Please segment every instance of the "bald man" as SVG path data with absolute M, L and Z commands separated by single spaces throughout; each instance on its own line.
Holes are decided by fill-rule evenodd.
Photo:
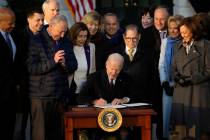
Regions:
M 6 138 L 4 139 L 12 140 L 14 130 L 16 107 L 15 109 L 17 97 L 16 99 L 17 94 L 16 87 L 15 82 L 16 84 L 15 74 L 17 75 L 16 62 L 17 58 L 16 56 L 17 49 L 15 43 L 11 34 L 10 34 L 13 29 L 15 26 L 15 15 L 12 10 L 11 10 L 7 8 L 0 8 L 0 94 L 0 108 L 1 112 L 0 119 L 0 127 L 1 131 L 0 132 L 0 136 Z
M 124 61 L 123 57 L 119 54 L 118 53 L 114 53 L 110 55 L 109 56 L 106 62 L 106 69 L 104 70 L 98 71 L 90 75 L 86 83 L 82 89 L 79 95 L 78 101 L 80 104 L 99 105 L 105 105 L 108 103 L 115 105 L 129 102 L 129 96 L 130 90 L 129 92 L 131 80 L 129 76 L 124 73 L 121 72 L 121 71 L 123 67 Z

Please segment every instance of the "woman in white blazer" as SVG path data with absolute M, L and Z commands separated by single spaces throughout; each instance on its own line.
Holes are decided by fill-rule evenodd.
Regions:
M 73 43 L 73 50 L 77 60 L 78 64 L 78 68 L 73 74 L 69 76 L 69 83 L 71 91 L 72 96 L 70 98 L 70 104 L 75 105 L 78 103 L 76 101 L 77 95 L 80 91 L 84 83 L 86 82 L 87 78 L 88 75 L 96 71 L 95 62 L 95 46 L 94 44 L 89 42 L 90 34 L 87 27 L 84 23 L 80 22 L 79 22 L 77 23 L 76 23 L 70 28 L 69 33 L 69 37 Z

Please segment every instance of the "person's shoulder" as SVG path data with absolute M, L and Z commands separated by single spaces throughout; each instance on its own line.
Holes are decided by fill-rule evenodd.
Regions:
M 123 35 L 123 34 L 125 31 L 125 29 L 121 28 L 119 28 L 117 32 L 119 35 Z
M 50 37 L 46 29 L 43 29 L 40 31 L 35 35 L 33 36 L 36 38 L 40 38 L 41 40 L 45 40 Z
M 90 48 L 93 47 L 91 48 L 95 48 L 95 44 L 90 42 L 88 44 Z
M 128 74 L 124 72 L 120 72 L 119 76 L 118 76 L 121 80 L 126 81 L 130 80 L 129 81 L 132 79 L 131 78 L 129 74 L 128 76 Z
M 72 43 L 72 42 L 68 36 L 67 35 L 63 35 L 65 36 L 60 39 L 63 41 L 67 41 Z
M 209 44 L 206 46 L 210 47 L 210 40 L 204 39 L 203 39 L 206 44 Z
M 210 47 L 210 41 L 205 39 L 199 39 L 201 40 L 196 40 L 194 44 L 194 45 L 197 49 L 201 51 L 202 50 L 209 49 Z
M 60 41 L 64 46 L 62 47 L 65 47 L 73 49 L 73 42 L 66 36 L 64 36 L 64 37 L 60 39 Z
M 96 77 L 100 75 L 101 75 L 102 71 L 100 70 L 98 71 L 96 71 L 88 75 L 90 76 L 87 77 Z
M 156 32 L 157 31 L 154 26 L 155 25 L 151 26 L 142 30 L 143 33 L 148 32 Z
M 152 27 L 149 27 L 145 29 L 144 28 L 141 32 L 141 41 L 145 42 L 143 43 L 148 42 L 151 44 L 154 43 L 155 40 L 158 35 L 159 37 L 159 31 L 157 30 L 156 29 L 154 26 L 150 26 Z M 148 41 L 148 37 L 150 40 Z
M 89 74 L 87 79 L 89 80 L 87 81 L 96 81 L 98 84 L 100 81 L 101 77 L 103 74 L 103 70 L 98 70 L 100 71 L 96 71 L 93 73 Z

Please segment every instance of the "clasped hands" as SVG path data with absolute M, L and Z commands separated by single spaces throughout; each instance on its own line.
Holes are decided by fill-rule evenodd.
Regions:
M 192 76 L 187 76 L 179 73 L 175 76 L 175 80 L 174 78 L 175 82 L 176 82 L 180 84 L 180 85 L 184 87 L 187 86 L 191 85 L 192 83 Z
M 102 98 L 98 99 L 97 98 L 94 102 L 94 105 L 103 106 L 107 104 L 107 101 Z M 117 105 L 125 103 L 125 100 L 124 99 L 120 99 L 116 98 L 110 103 L 113 105 Z

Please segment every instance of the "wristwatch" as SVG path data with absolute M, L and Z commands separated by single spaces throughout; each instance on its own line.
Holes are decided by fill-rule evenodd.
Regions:
M 130 98 L 128 97 L 123 97 L 124 104 L 125 103 L 129 103 L 130 102 Z

